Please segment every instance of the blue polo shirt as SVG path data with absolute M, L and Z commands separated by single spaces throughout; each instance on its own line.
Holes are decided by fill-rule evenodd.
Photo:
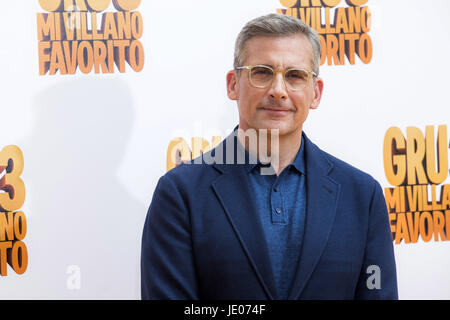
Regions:
M 273 272 L 276 287 L 279 299 L 287 299 L 294 279 L 302 248 L 306 211 L 306 193 L 305 176 L 304 141 L 303 136 L 301 146 L 294 161 L 289 165 L 277 176 L 272 168 L 272 175 L 261 174 L 261 167 L 269 167 L 254 159 L 243 147 L 238 141 L 238 147 L 245 152 L 247 157 L 254 160 L 244 165 L 249 176 L 250 187 L 255 196 L 256 206 L 265 235 Z

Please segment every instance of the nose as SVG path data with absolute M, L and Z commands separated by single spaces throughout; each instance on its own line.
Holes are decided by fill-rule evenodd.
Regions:
M 269 96 L 277 102 L 286 100 L 287 98 L 287 90 L 286 85 L 283 78 L 283 74 L 281 72 L 277 72 L 274 76 L 269 92 Z

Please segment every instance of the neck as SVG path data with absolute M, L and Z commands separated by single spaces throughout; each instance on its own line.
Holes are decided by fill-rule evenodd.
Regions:
M 252 135 L 238 127 L 238 140 L 253 157 L 264 163 L 270 162 L 272 167 L 278 176 L 282 172 L 284 168 L 293 162 L 301 146 L 301 142 L 302 128 L 292 133 L 285 135 L 280 135 L 276 132 L 272 132 L 269 130 L 256 130 L 256 135 Z

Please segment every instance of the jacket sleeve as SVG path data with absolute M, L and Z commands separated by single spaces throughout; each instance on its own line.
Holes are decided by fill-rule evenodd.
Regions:
M 185 300 L 198 299 L 198 289 L 191 242 L 189 213 L 186 205 L 177 187 L 167 174 L 159 179 L 146 218 L 143 231 L 141 253 L 141 299 L 170 299 Z
M 383 195 L 381 186 L 375 180 L 375 187 L 370 206 L 369 221 L 364 260 L 359 280 L 356 288 L 355 299 L 398 299 L 398 295 L 396 271 L 393 242 L 385 199 Z

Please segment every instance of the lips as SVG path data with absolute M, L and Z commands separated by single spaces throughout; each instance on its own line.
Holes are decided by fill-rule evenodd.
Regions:
M 267 111 L 282 112 L 288 112 L 292 111 L 292 109 L 284 108 L 279 108 L 265 107 L 260 108 Z
M 260 110 L 264 111 L 268 116 L 273 117 L 283 117 L 288 115 L 292 113 L 294 111 L 290 108 L 286 108 L 268 107 L 261 107 Z
M 268 103 L 266 104 L 260 105 L 259 108 L 260 109 L 267 111 L 274 112 L 285 113 L 295 111 L 295 108 L 293 107 L 287 106 L 283 106 L 276 103 Z

